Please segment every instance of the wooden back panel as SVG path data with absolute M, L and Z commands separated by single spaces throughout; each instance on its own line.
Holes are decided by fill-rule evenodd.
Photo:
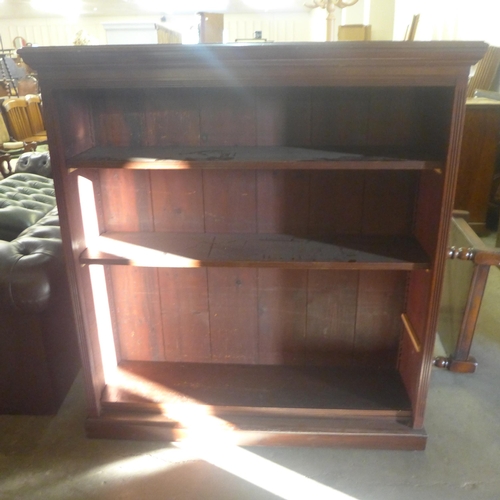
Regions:
M 110 267 L 110 273 L 115 305 L 118 344 L 122 359 L 204 361 L 240 363 L 353 363 L 357 360 L 373 365 L 396 364 L 401 326 L 398 319 L 387 325 L 387 314 L 377 314 L 377 303 L 400 316 L 404 309 L 407 273 L 359 273 L 240 269 L 151 270 Z M 415 203 L 420 174 L 409 171 L 364 172 L 334 171 L 163 171 L 137 172 L 102 169 L 103 229 L 110 231 L 150 231 L 248 233 L 280 233 L 321 238 L 342 234 L 378 234 L 409 235 L 413 233 Z M 293 89 L 280 90 L 172 89 L 168 91 L 87 93 L 93 102 L 92 136 L 103 146 L 224 146 L 285 145 L 325 148 L 366 146 L 380 150 L 412 150 L 425 144 L 431 124 L 427 102 L 434 102 L 423 89 Z M 442 131 L 432 134 L 444 140 Z
M 358 362 L 373 366 L 396 365 L 401 327 L 398 318 L 404 309 L 407 272 L 302 271 L 282 269 L 156 269 L 110 266 L 110 271 L 119 349 L 122 359 L 279 364 L 283 363 L 348 364 Z M 372 172 L 320 171 L 154 171 L 150 172 L 101 169 L 100 184 L 108 187 L 101 192 L 103 231 L 148 231 L 248 233 L 281 233 L 317 237 L 332 237 L 338 234 L 411 234 L 418 174 L 414 172 L 385 172 L 379 178 Z M 379 222 L 383 211 L 391 214 L 383 225 Z M 386 201 L 382 204 L 375 203 L 379 197 Z
M 183 89 L 177 88 L 160 91 L 155 89 L 76 92 L 68 91 L 60 94 L 68 105 L 84 100 L 92 111 L 93 123 L 83 124 L 81 114 L 64 113 L 68 120 L 67 140 L 72 142 L 75 129 L 91 138 L 96 137 L 96 145 L 129 147 L 146 146 L 287 146 L 335 149 L 385 155 L 406 155 L 443 160 L 446 154 L 446 141 L 449 124 L 447 113 L 436 113 L 436 108 L 449 111 L 451 105 L 450 88 L 444 87 L 435 89 L 394 87 L 368 88 L 316 88 Z

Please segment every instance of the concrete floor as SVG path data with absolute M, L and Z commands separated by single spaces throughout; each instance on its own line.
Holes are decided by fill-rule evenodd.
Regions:
M 86 439 L 83 430 L 85 415 L 82 379 L 77 379 L 59 413 L 52 417 L 0 416 L 0 500 L 69 499 L 129 500 L 173 499 L 185 500 L 198 499 L 235 500 L 256 499 L 421 500 L 500 499 L 500 270 L 495 268 L 491 270 L 472 353 L 480 363 L 474 375 L 460 375 L 433 369 L 425 427 L 429 436 L 425 452 L 383 451 L 298 448 L 227 448 L 215 446 L 203 449 L 153 443 Z

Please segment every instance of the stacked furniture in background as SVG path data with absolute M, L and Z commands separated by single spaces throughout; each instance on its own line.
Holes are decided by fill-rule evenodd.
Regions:
M 10 97 L 2 98 L 2 103 L 0 117 L 0 175 L 5 178 L 12 174 L 16 169 L 16 159 L 24 152 L 28 152 L 35 151 L 39 144 L 43 144 L 47 142 L 47 137 L 43 120 L 41 100 L 39 95 L 29 94 L 22 97 Z
M 16 141 L 29 142 L 46 142 L 47 138 L 42 119 L 40 97 L 33 95 L 29 95 L 24 97 L 9 98 L 4 100 L 2 104 L 5 113 L 7 117 L 8 126 L 11 134 Z
M 47 414 L 57 411 L 74 379 L 79 368 L 77 341 L 62 250 L 58 217 L 52 180 L 35 174 L 15 174 L 0 182 L 0 322 L 2 326 L 0 333 L 0 413 Z

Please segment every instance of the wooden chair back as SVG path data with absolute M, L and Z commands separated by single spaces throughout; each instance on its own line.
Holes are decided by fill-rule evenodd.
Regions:
M 485 55 L 477 64 L 474 74 L 469 81 L 467 92 L 467 98 L 474 97 L 476 90 L 490 90 L 497 74 L 500 64 L 500 47 L 489 46 Z
M 6 126 L 3 115 L 0 112 L 0 144 L 3 145 L 3 143 L 8 142 L 10 141 L 10 137 L 7 126 Z
M 24 97 L 27 104 L 27 111 L 29 120 L 33 134 L 38 134 L 42 133 L 45 134 L 45 127 L 44 125 L 41 107 L 41 101 L 39 96 L 34 94 L 28 94 Z
M 33 136 L 33 134 L 29 120 L 26 100 L 19 98 L 12 98 L 4 100 L 3 104 L 7 117 L 10 131 L 14 138 L 19 141 L 24 141 L 25 138 Z
M 2 104 L 6 114 L 11 135 L 18 141 L 27 142 L 43 142 L 47 140 L 45 132 L 43 129 L 39 132 L 35 130 L 30 122 L 28 108 L 28 102 L 23 98 L 12 98 L 10 99 L 6 99 Z
M 413 16 L 411 24 L 408 27 L 405 36 L 405 41 L 414 41 L 419 21 L 420 15 L 421 14 L 417 14 Z

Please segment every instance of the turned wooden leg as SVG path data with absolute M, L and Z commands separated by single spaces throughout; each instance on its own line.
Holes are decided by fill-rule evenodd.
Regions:
M 474 358 L 469 356 L 476 325 L 487 280 L 490 266 L 488 265 L 476 265 L 474 271 L 458 339 L 456 344 L 455 351 L 450 357 L 439 357 L 434 360 L 434 365 L 437 367 L 460 373 L 472 373 L 476 370 L 477 362 Z
M 10 158 L 11 158 L 9 154 L 1 154 L 0 157 L 0 172 L 4 178 L 5 178 L 12 174 L 12 168 L 10 164 Z

